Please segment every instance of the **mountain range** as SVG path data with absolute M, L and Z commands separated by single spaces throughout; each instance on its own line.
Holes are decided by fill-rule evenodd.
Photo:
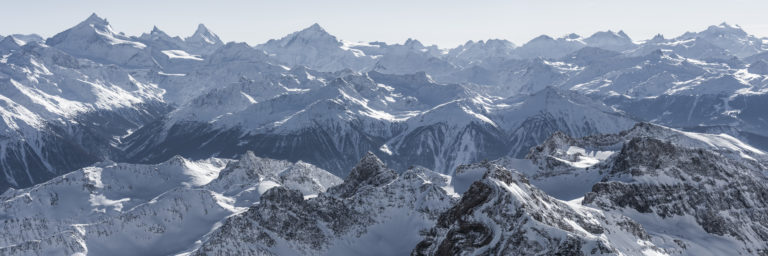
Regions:
M 156 27 L 136 37 L 115 31 L 107 20 L 94 14 L 78 24 L 47 39 L 33 34 L 0 36 L 0 185 L 1 255 L 69 254 L 216 255 L 351 255 L 374 252 L 383 255 L 509 254 L 706 255 L 767 255 L 766 184 L 768 140 L 768 39 L 748 34 L 741 27 L 724 23 L 669 39 L 661 35 L 642 41 L 633 40 L 623 31 L 604 31 L 585 37 L 572 33 L 558 38 L 543 35 L 519 46 L 504 39 L 473 41 L 448 49 L 409 39 L 401 44 L 345 41 L 334 36 L 317 24 L 258 45 L 223 41 L 202 23 L 189 37 L 171 36 Z

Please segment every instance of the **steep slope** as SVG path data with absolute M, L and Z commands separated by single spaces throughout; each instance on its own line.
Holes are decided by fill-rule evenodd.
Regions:
M 62 50 L 77 57 L 81 57 L 90 58 L 96 61 L 132 67 L 154 67 L 156 64 L 145 44 L 136 41 L 122 34 L 114 32 L 109 23 L 104 19 L 98 16 L 94 13 L 84 21 L 71 28 L 60 33 L 46 40 L 46 44 Z
M 224 45 L 223 41 L 215 34 L 208 29 L 204 24 L 199 24 L 195 32 L 184 40 L 187 45 L 189 51 L 197 53 L 206 55 L 211 53 L 220 47 Z
M 542 145 L 532 150 L 528 157 L 540 170 L 529 174 L 533 183 L 545 184 L 545 191 L 551 191 L 564 198 L 573 198 L 585 195 L 583 204 L 606 211 L 626 215 L 641 224 L 652 237 L 651 241 L 671 254 L 693 255 L 760 254 L 765 252 L 763 215 L 765 186 L 766 154 L 727 135 L 716 135 L 685 132 L 655 125 L 643 123 L 625 132 L 612 135 L 601 135 L 574 139 L 558 133 Z M 570 184 L 568 190 L 561 188 L 565 184 Z
M 301 159 L 341 175 L 355 164 L 358 158 L 368 151 L 376 151 L 389 139 L 401 133 L 406 127 L 405 120 L 445 102 L 468 96 L 468 91 L 460 85 L 450 85 L 437 84 L 424 73 L 405 75 L 393 75 L 374 72 L 348 75 L 315 72 L 300 68 L 284 72 L 266 81 L 245 81 L 226 87 L 212 90 L 200 96 L 173 112 L 168 119 L 143 128 L 126 138 L 128 155 L 136 162 L 158 162 L 176 154 L 197 158 L 212 154 L 223 156 L 236 156 L 249 149 L 262 156 L 296 161 Z
M 341 255 L 367 254 L 378 255 L 407 254 L 418 241 L 419 231 L 433 225 L 439 213 L 448 208 L 455 200 L 440 186 L 446 186 L 448 177 L 423 169 L 412 169 L 398 176 L 393 170 L 389 169 L 370 152 L 352 170 L 343 183 L 305 201 L 298 191 L 277 187 L 266 192 L 259 203 L 249 208 L 246 212 L 231 217 L 217 230 L 206 237 L 202 245 L 194 251 L 192 255 L 220 255 L 243 254 L 276 255 L 316 255 L 320 254 Z
M 766 203 L 764 195 L 768 190 L 765 186 L 765 166 L 751 160 L 723 158 L 715 151 L 682 148 L 672 144 L 649 138 L 637 138 L 625 144 L 617 156 L 612 168 L 607 170 L 609 174 L 605 182 L 597 183 L 585 197 L 583 204 L 623 212 L 645 225 L 651 232 L 658 233 L 668 239 L 678 239 L 689 248 L 685 253 L 695 255 L 697 251 L 719 254 L 765 254 L 767 249 L 765 245 L 767 224 L 765 213 Z M 702 239 L 696 236 L 710 237 Z
M 529 96 L 517 96 L 504 100 L 502 107 L 492 112 L 491 117 L 505 128 L 509 137 L 510 145 L 507 153 L 513 157 L 521 158 L 527 154 L 530 148 L 540 144 L 555 132 L 561 132 L 576 137 L 606 133 L 615 133 L 632 127 L 635 121 L 621 114 L 599 102 L 573 92 L 560 90 L 549 87 Z
M 523 175 L 493 164 L 485 163 L 473 165 L 467 168 L 485 169 L 485 173 L 480 181 L 474 182 L 463 195 L 461 201 L 440 216 L 435 227 L 426 232 L 426 237 L 414 250 L 413 255 L 621 255 L 665 255 L 664 251 L 658 248 L 650 242 L 650 237 L 640 225 L 626 217 L 556 200 L 529 184 Z
M 0 182 L 0 191 L 10 187 L 27 187 L 67 172 L 93 163 L 101 159 L 120 158 L 114 145 L 118 143 L 120 136 L 165 113 L 167 109 L 157 96 L 160 90 L 152 85 L 138 80 L 133 73 L 116 66 L 98 64 L 85 59 L 79 59 L 55 48 L 31 41 L 6 55 L 0 65 L 0 101 L 4 102 L 0 112 L 3 120 L 0 124 L 0 131 L 3 141 L 0 145 L 0 170 L 4 174 Z
M 289 67 L 304 66 L 321 71 L 337 71 L 345 69 L 351 69 L 357 71 L 365 70 L 373 65 L 374 59 L 367 56 L 360 50 L 348 48 L 334 36 L 325 31 L 321 26 L 315 23 L 309 27 L 297 32 L 288 35 L 278 40 L 274 39 L 255 47 L 258 49 L 264 50 L 281 63 L 288 65 Z
M 459 165 L 490 158 L 494 159 L 503 155 L 508 151 L 503 130 L 493 121 L 484 115 L 485 110 L 482 105 L 467 99 L 444 103 L 409 119 L 404 123 L 408 129 L 388 141 L 379 150 L 390 155 L 401 170 L 407 168 L 403 164 L 424 166 L 442 173 L 450 173 Z
M 0 250 L 8 255 L 30 255 L 44 253 L 77 253 L 123 255 L 139 253 L 147 255 L 165 255 L 178 253 L 191 247 L 205 234 L 217 227 L 218 223 L 231 214 L 242 212 L 270 188 L 284 186 L 314 195 L 342 181 L 338 178 L 311 165 L 258 158 L 249 153 L 237 161 L 214 159 L 191 161 L 178 157 L 157 165 L 143 165 L 103 163 L 76 171 L 28 189 L 12 190 L 2 194 L 3 238 Z

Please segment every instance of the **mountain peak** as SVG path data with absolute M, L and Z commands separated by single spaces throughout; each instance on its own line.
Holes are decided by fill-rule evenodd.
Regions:
M 322 27 L 317 23 L 315 23 L 310 26 L 295 33 L 296 35 L 297 36 L 305 38 L 324 38 L 331 37 L 335 40 L 337 39 L 329 33 Z
M 571 33 L 564 36 L 565 39 L 573 40 L 581 38 L 581 36 L 575 33 Z
M 591 40 L 599 38 L 613 38 L 626 40 L 630 40 L 629 36 L 621 30 L 622 31 L 616 32 L 615 32 L 611 30 L 606 30 L 608 31 L 601 31 L 597 32 L 590 36 L 587 40 Z
M 17 39 L 12 35 L 8 35 L 10 36 L 5 37 L 0 40 L 0 50 L 12 50 L 19 49 L 23 44 L 24 43 Z
M 344 198 L 352 196 L 359 191 L 368 187 L 377 187 L 388 184 L 388 183 L 397 178 L 397 174 L 392 170 L 387 168 L 385 164 L 373 153 L 369 151 L 362 158 L 356 166 L 352 169 L 350 173 L 341 185 L 329 189 L 328 193 Z
M 727 23 L 727 22 L 723 22 L 717 26 L 720 26 L 718 27 L 726 28 L 737 29 L 741 29 L 741 27 L 737 24 L 733 25 L 733 26 Z
M 313 24 L 305 29 L 303 30 L 318 31 L 326 32 L 326 30 L 321 26 L 317 23 L 313 23 Z
M 210 33 L 210 31 L 203 23 L 199 23 L 195 33 Z
M 421 42 L 415 39 L 409 38 L 408 38 L 404 44 L 406 46 L 408 46 L 412 48 L 423 48 L 424 46 Z
M 222 45 L 223 43 L 217 35 L 209 30 L 205 25 L 201 23 L 198 26 L 195 32 L 192 36 L 186 38 L 185 40 L 189 42 L 196 43 L 206 44 L 211 45 Z
M 664 36 L 661 34 L 656 34 L 653 38 L 648 41 L 653 42 L 661 42 L 665 40 Z
M 724 22 L 716 26 L 714 25 L 708 27 L 704 32 L 706 35 L 707 31 L 709 33 L 716 33 L 716 35 L 727 33 L 730 34 L 734 34 L 740 36 L 747 36 L 747 33 L 738 25 L 731 25 Z
M 284 48 L 300 48 L 296 50 L 303 52 L 305 47 L 316 47 L 323 48 L 327 50 L 340 47 L 344 44 L 334 36 L 330 34 L 318 24 L 314 23 L 313 25 L 298 31 L 292 33 L 280 39 L 272 39 L 265 43 L 256 47 L 261 47 L 268 51 Z M 293 65 L 297 63 L 290 63 Z
M 102 18 L 95 13 L 92 13 L 88 18 L 80 23 L 81 24 L 85 25 L 89 25 L 108 26 L 109 25 L 108 21 L 106 19 Z

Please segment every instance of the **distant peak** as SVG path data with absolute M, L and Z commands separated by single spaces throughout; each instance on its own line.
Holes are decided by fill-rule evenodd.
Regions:
M 736 24 L 737 25 L 731 25 L 725 22 L 721 22 L 723 23 L 719 24 L 719 27 L 728 28 L 738 29 L 742 28 L 740 26 Z
M 197 28 L 195 33 L 211 33 L 210 31 L 204 24 L 200 23 Z
M 282 47 L 287 47 L 290 45 L 298 44 L 299 45 L 305 46 L 309 44 L 314 45 L 328 45 L 341 46 L 343 43 L 334 36 L 329 33 L 318 24 L 316 22 L 310 26 L 296 32 L 294 32 L 284 37 L 279 40 L 269 40 L 268 45 L 270 42 L 279 44 L 281 48 Z
M 615 32 L 611 30 L 606 30 L 608 31 L 600 31 L 595 33 L 591 35 L 588 39 L 594 39 L 603 37 L 607 37 L 620 38 L 628 40 L 630 39 L 626 33 L 625 34 L 623 30 L 618 31 L 620 32 Z
M 304 34 L 302 35 L 311 34 L 329 34 L 326 30 L 317 23 L 315 23 L 310 26 L 306 28 L 299 31 L 299 34 Z
M 208 29 L 204 24 L 200 23 L 197 28 L 194 34 L 184 40 L 195 42 L 213 45 L 218 45 L 223 44 L 219 37 Z
M 549 41 L 554 40 L 553 38 L 547 35 L 541 35 L 531 40 L 530 42 L 539 41 Z
M 321 27 L 318 23 L 314 23 L 309 27 L 306 29 L 311 30 L 325 31 L 325 29 Z
M 569 33 L 571 34 L 567 34 L 564 38 L 569 39 L 576 39 L 581 38 L 581 36 L 575 33 Z
M 108 21 L 106 19 L 102 18 L 95 13 L 92 13 L 87 19 L 82 22 L 80 23 L 82 24 L 104 25 L 103 26 L 109 25 Z
M 404 44 L 404 45 L 408 46 L 415 47 L 419 48 L 424 47 L 422 43 L 416 39 L 408 38 Z
M 0 40 L 0 47 L 4 48 L 15 49 L 19 48 L 19 47 L 24 44 L 19 40 L 17 39 L 12 35 L 10 35 Z
M 738 25 L 731 25 L 725 22 L 722 23 L 716 26 L 714 25 L 708 27 L 706 31 L 713 32 L 717 32 L 721 33 L 723 32 L 736 33 L 742 35 L 746 35 L 746 32 Z
M 665 40 L 665 37 L 661 34 L 657 34 L 649 41 L 654 42 L 661 42 Z

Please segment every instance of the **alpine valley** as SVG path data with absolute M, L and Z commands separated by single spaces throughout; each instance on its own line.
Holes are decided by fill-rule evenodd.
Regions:
M 741 27 L 724 23 L 670 38 L 659 35 L 647 40 L 634 40 L 622 31 L 602 31 L 586 37 L 571 33 L 557 39 L 543 34 L 520 46 L 503 39 L 469 41 L 452 49 L 428 46 L 412 38 L 400 44 L 345 41 L 334 36 L 317 24 L 259 45 L 223 41 L 202 23 L 190 37 L 171 36 L 155 26 L 149 32 L 134 36 L 115 31 L 106 19 L 95 15 L 47 39 L 34 34 L 0 35 L 0 255 L 762 255 L 768 256 L 768 41 L 747 33 Z

